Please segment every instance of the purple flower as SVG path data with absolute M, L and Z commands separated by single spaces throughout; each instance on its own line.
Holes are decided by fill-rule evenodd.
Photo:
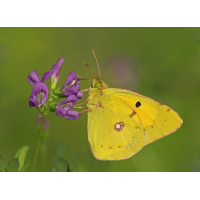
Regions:
M 33 86 L 34 86 L 38 83 L 40 83 L 38 82 L 42 83 L 47 79 L 52 76 L 52 75 L 54 71 L 52 70 L 46 72 L 43 76 L 41 80 L 40 79 L 40 78 L 36 70 L 34 70 L 28 75 L 27 79 L 28 78 L 29 83 Z
M 33 87 L 32 91 L 32 95 L 29 98 L 29 106 L 32 107 L 40 107 L 47 101 L 48 97 L 48 88 L 44 81 L 50 77 L 51 77 L 54 71 L 53 70 L 47 71 L 43 76 L 41 80 L 36 70 L 33 70 L 27 77 L 29 82 Z
M 83 91 L 82 93 L 79 89 L 78 92 L 76 94 L 77 99 L 81 99 L 83 96 Z
M 70 96 L 68 95 L 76 94 L 78 92 L 80 85 L 80 81 L 81 80 L 77 79 L 76 74 L 75 72 L 71 72 L 68 77 L 66 81 L 64 87 L 63 85 L 63 90 L 62 90 L 65 96 Z
M 77 97 L 74 95 L 72 95 L 68 97 L 62 102 L 61 103 L 57 103 L 56 110 L 55 114 L 62 117 L 62 116 L 66 115 L 66 114 L 75 104 L 77 100 Z
M 68 77 L 66 81 L 64 86 L 60 88 L 55 89 L 54 92 L 55 95 L 60 98 L 63 97 L 67 97 L 71 95 L 76 95 L 77 97 L 77 99 L 81 99 L 83 97 L 83 93 L 79 90 L 80 85 L 80 81 L 76 76 L 75 72 L 71 72 Z
M 74 119 L 78 119 L 80 117 L 80 113 L 78 113 L 78 112 L 73 110 L 69 110 L 65 116 L 63 116 L 67 119 L 73 120 Z
M 32 107 L 40 107 L 47 101 L 48 95 L 48 88 L 46 84 L 41 82 L 35 84 L 32 90 L 32 93 L 29 99 L 29 106 Z
M 56 108 L 56 112 L 54 113 L 58 116 L 63 117 L 63 116 L 68 119 L 76 119 L 80 117 L 80 113 L 79 113 L 76 111 L 71 110 L 75 104 L 78 98 L 76 95 L 70 95 L 70 96 L 66 98 L 66 100 L 60 103 L 57 103 Z
M 75 72 L 71 72 L 67 78 L 67 79 L 64 86 L 60 88 L 55 89 L 58 79 L 60 70 L 62 65 L 64 61 L 64 58 L 60 58 L 52 67 L 51 70 L 46 72 L 40 80 L 40 78 L 36 70 L 33 70 L 27 77 L 29 82 L 33 87 L 31 96 L 29 98 L 29 106 L 32 107 L 36 107 L 41 109 L 38 110 L 42 113 L 47 111 L 46 110 L 53 112 L 58 116 L 67 118 L 68 119 L 76 119 L 80 117 L 80 113 L 76 112 L 78 111 L 71 110 L 76 103 L 77 100 L 82 98 L 84 93 L 79 90 L 80 84 L 80 80 L 76 77 L 76 73 Z M 48 97 L 48 92 L 49 94 L 48 87 L 44 82 L 47 78 L 51 77 L 51 87 L 52 91 L 51 94 L 51 98 L 48 102 L 48 105 L 41 108 L 39 108 L 47 101 Z M 63 97 L 67 98 L 63 101 L 64 102 L 58 103 L 53 101 L 54 98 L 61 98 Z
M 58 78 L 61 67 L 64 61 L 64 58 L 60 58 L 52 67 L 51 70 L 53 70 L 53 73 L 51 77 L 52 84 L 51 87 L 53 89 L 55 89 L 57 81 L 58 81 Z

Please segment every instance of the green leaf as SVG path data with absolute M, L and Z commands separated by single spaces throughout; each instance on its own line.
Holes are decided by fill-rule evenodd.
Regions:
M 19 162 L 17 158 L 13 158 L 9 161 L 8 166 L 8 172 L 18 172 L 19 166 Z
M 28 162 L 27 164 L 23 165 L 23 166 L 20 171 L 21 172 L 26 172 L 26 171 L 29 166 Z
M 5 172 L 5 168 L 3 163 L 1 159 L 0 160 L 0 172 Z
M 18 158 L 19 162 L 19 172 L 21 169 L 24 165 L 25 158 L 28 150 L 29 150 L 29 148 L 26 144 L 26 146 L 21 147 L 17 152 L 15 156 L 15 158 Z
M 66 171 L 71 172 L 75 172 L 77 171 L 74 161 L 71 159 L 69 149 L 68 147 L 69 145 L 62 141 L 58 141 L 56 145 L 55 144 L 54 155 L 55 158 L 59 157 L 64 159 L 64 161 L 65 159 L 68 165 L 68 170 Z
M 68 165 L 67 161 L 63 158 L 59 157 L 57 157 L 53 159 L 53 163 L 55 168 L 57 172 L 68 172 Z

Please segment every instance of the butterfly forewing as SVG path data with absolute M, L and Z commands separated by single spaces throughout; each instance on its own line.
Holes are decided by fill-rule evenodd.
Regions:
M 113 88 L 109 88 L 105 90 L 104 91 L 104 95 L 113 96 L 120 99 L 125 102 L 134 109 L 137 114 L 139 117 L 143 125 L 145 132 L 145 140 L 144 144 L 147 144 L 154 141 L 175 131 L 180 127 L 182 123 L 182 119 L 180 117 L 175 111 L 168 107 L 149 98 L 134 92 L 126 90 Z

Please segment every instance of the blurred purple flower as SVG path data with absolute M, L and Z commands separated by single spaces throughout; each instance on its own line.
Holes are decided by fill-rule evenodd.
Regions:
M 107 72 L 105 73 L 111 74 L 112 72 L 113 76 L 112 75 L 111 80 L 116 87 L 129 89 L 132 90 L 137 90 L 139 86 L 139 77 L 140 79 L 139 72 L 139 67 L 136 60 L 133 58 L 126 55 L 123 55 L 119 54 L 111 57 L 105 62 L 104 66 L 106 66 L 105 70 L 107 70 Z
M 43 126 L 44 130 L 48 130 L 49 128 L 49 122 L 48 121 L 44 116 L 43 121 Z M 38 113 L 36 121 L 38 125 L 39 124 L 41 123 L 41 118 L 39 114 Z
M 60 103 L 57 103 L 56 108 L 55 114 L 58 116 L 63 117 L 63 116 L 67 119 L 76 119 L 80 117 L 80 113 L 76 112 L 78 111 L 71 110 L 75 104 L 78 98 L 76 95 L 71 95 L 65 99 L 66 100 Z
M 62 65 L 64 61 L 64 58 L 60 58 L 52 67 L 51 70 L 53 70 L 53 73 L 51 77 L 52 85 L 52 89 L 55 89 L 56 84 L 58 80 L 59 73 Z
M 43 76 L 41 80 L 40 79 L 40 78 L 36 70 L 34 70 L 28 75 L 27 79 L 28 78 L 29 83 L 33 86 L 37 84 L 38 83 L 42 83 L 47 79 L 52 76 L 52 75 L 54 71 L 52 70 L 46 72 Z
M 47 101 L 48 95 L 48 88 L 46 84 L 41 82 L 35 84 L 32 90 L 32 93 L 30 97 L 29 98 L 29 106 L 32 107 L 40 107 Z

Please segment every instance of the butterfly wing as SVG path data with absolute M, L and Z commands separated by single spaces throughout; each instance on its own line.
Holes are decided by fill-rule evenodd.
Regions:
M 107 96 L 105 95 L 113 96 L 125 102 L 131 107 L 132 107 L 139 117 L 143 125 L 145 132 L 145 140 L 144 145 L 148 144 L 175 131 L 181 126 L 183 121 L 180 117 L 175 111 L 168 107 L 149 98 L 134 92 L 126 90 L 114 88 L 108 88 L 104 90 L 102 95 Z M 123 112 L 123 109 L 119 111 Z
M 94 102 L 89 102 L 88 106 L 93 110 L 88 112 L 88 139 L 93 153 L 96 158 L 102 160 L 116 160 L 125 159 L 131 156 L 137 152 L 143 147 L 144 143 L 144 131 L 143 126 L 138 116 L 132 108 L 128 104 L 116 97 L 111 95 L 100 95 Z

